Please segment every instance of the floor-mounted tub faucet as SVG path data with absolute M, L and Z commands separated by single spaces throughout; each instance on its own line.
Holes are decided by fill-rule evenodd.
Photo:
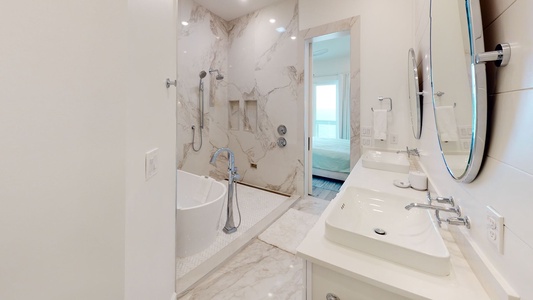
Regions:
M 228 193 L 227 212 L 227 216 L 226 223 L 223 229 L 224 232 L 229 234 L 235 232 L 237 228 L 234 223 L 233 214 L 233 202 L 234 186 L 235 180 L 239 180 L 241 176 L 237 173 L 237 169 L 235 166 L 235 160 L 234 153 L 228 148 L 219 148 L 212 156 L 210 160 L 210 164 L 215 165 L 217 157 L 223 152 L 228 152 Z

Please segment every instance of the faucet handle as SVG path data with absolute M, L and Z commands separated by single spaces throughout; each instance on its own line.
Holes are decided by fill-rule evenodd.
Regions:
M 445 197 L 441 197 L 431 198 L 431 194 L 428 190 L 427 195 L 427 200 L 428 204 L 431 204 L 433 200 L 439 203 L 443 203 L 450 204 L 452 207 L 455 206 L 455 203 L 453 199 L 453 196 Z
M 237 170 L 238 172 L 238 169 L 235 165 L 231 171 L 233 175 L 234 180 L 240 180 L 241 178 L 242 177 L 238 174 Z
M 468 216 L 461 217 L 460 210 L 458 214 L 460 216 L 456 217 L 449 217 L 445 219 L 440 218 L 440 212 L 438 209 L 435 213 L 435 214 L 439 227 L 441 227 L 442 222 L 446 222 L 450 225 L 462 225 L 466 227 L 468 229 L 470 229 L 470 220 Z

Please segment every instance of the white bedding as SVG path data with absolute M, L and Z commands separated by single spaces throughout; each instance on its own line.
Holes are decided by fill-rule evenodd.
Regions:
M 327 170 L 335 172 L 348 173 L 350 172 L 350 140 L 344 139 L 332 139 L 318 138 L 314 137 L 312 143 L 313 147 L 312 156 L 312 162 L 313 168 Z

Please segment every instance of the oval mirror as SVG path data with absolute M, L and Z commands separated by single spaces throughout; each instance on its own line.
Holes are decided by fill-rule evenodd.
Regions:
M 408 79 L 409 101 L 410 107 L 411 123 L 414 137 L 419 140 L 421 135 L 422 119 L 422 93 L 420 92 L 417 66 L 414 49 L 412 47 L 408 52 Z
M 487 113 L 486 77 L 484 64 L 475 64 L 475 53 L 482 53 L 484 48 L 479 0 L 431 0 L 431 75 L 433 98 L 433 104 L 440 148 L 447 168 L 452 177 L 461 182 L 470 182 L 474 180 L 478 173 L 481 166 L 485 144 Z

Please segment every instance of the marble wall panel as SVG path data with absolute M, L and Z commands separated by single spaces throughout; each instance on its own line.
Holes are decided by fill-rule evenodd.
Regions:
M 208 69 L 218 69 L 222 75 L 227 75 L 227 56 L 229 45 L 227 22 L 191 0 L 180 0 L 180 21 L 188 21 L 187 27 L 179 23 L 178 52 L 177 141 L 177 168 L 193 173 L 207 175 L 212 169 L 208 162 L 215 148 L 227 146 L 229 140 L 227 136 L 228 125 L 227 94 L 227 79 L 221 80 L 215 80 L 216 73 L 210 74 Z M 204 128 L 200 131 L 200 126 L 199 99 L 201 95 L 199 90 L 200 74 L 201 70 L 207 72 L 204 82 L 203 102 L 204 106 Z M 193 124 L 195 128 L 195 149 L 200 148 L 200 139 L 202 142 L 201 149 L 197 152 L 192 148 Z
M 208 164 L 210 156 L 218 147 L 228 147 L 234 151 L 238 168 L 244 182 L 286 193 L 303 193 L 303 142 L 298 136 L 299 120 L 296 116 L 299 108 L 298 92 L 302 83 L 303 70 L 298 64 L 297 41 L 290 38 L 298 34 L 298 9 L 297 0 L 289 0 L 280 2 L 229 22 L 223 20 L 191 0 L 180 1 L 180 15 L 189 22 L 188 26 L 181 25 L 181 32 L 178 43 L 178 148 L 178 168 L 191 172 L 220 178 L 224 177 L 227 169 L 223 157 L 216 168 Z M 204 80 L 205 127 L 202 131 L 203 144 L 201 151 L 195 152 L 192 147 L 192 124 L 199 128 L 198 96 L 199 71 L 218 68 L 225 77 L 222 81 L 215 80 L 214 75 L 208 75 Z M 238 120 L 238 130 L 229 130 L 229 99 L 239 102 Z M 255 130 L 250 130 L 250 121 L 244 117 L 246 100 L 254 100 L 257 111 L 254 115 Z M 278 136 L 276 129 L 282 123 L 289 129 L 286 136 L 289 145 L 280 149 L 276 143 Z M 195 149 L 199 146 L 199 130 L 196 128 Z M 276 19 L 275 23 L 269 22 L 272 18 Z M 252 162 L 258 168 L 251 168 Z

